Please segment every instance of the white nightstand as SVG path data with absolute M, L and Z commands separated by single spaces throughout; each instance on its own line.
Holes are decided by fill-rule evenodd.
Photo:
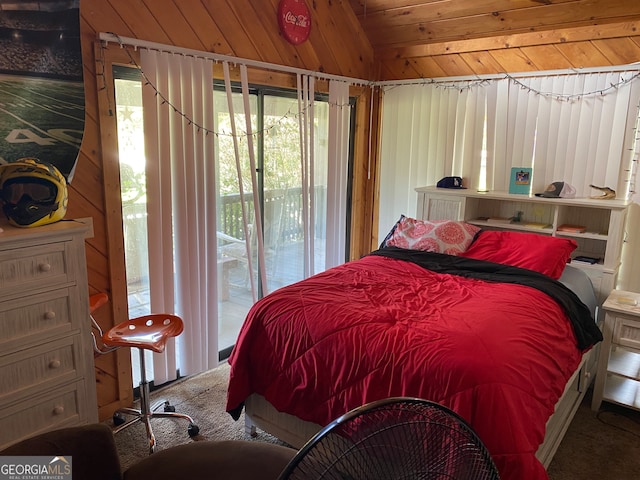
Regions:
M 613 290 L 604 303 L 602 307 L 605 313 L 605 319 L 603 329 L 603 341 L 601 347 L 592 402 L 592 410 L 598 411 L 603 400 L 640 410 L 640 294 L 618 290 Z

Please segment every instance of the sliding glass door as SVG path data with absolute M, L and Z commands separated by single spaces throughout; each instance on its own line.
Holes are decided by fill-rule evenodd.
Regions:
M 299 122 L 297 116 L 298 102 L 295 93 L 254 88 L 250 96 L 251 102 L 253 142 L 256 156 L 256 170 L 261 206 L 261 221 L 258 226 L 253 200 L 249 157 L 247 148 L 239 148 L 244 204 L 248 217 L 247 232 L 243 229 L 241 212 L 240 192 L 227 97 L 225 90 L 215 90 L 216 148 L 220 182 L 220 200 L 218 213 L 219 251 L 228 271 L 230 303 L 222 306 L 231 313 L 221 315 L 220 326 L 221 350 L 229 349 L 234 343 L 240 326 L 252 302 L 251 285 L 258 290 L 258 297 L 304 278 L 304 249 L 302 170 L 300 156 Z M 324 270 L 326 220 L 327 170 L 328 102 L 318 98 L 315 108 L 315 159 L 313 167 L 314 216 L 313 223 L 314 263 L 316 272 Z M 264 266 L 266 281 L 266 292 L 259 280 L 262 266 L 258 260 L 258 239 L 256 228 L 263 234 Z M 242 112 L 242 93 L 233 93 L 233 112 Z M 236 131 L 236 140 L 244 147 L 249 141 L 246 134 Z M 246 121 L 243 113 L 235 115 L 236 126 L 244 126 Z M 248 255 L 245 241 L 248 237 L 250 255 Z
M 245 317 L 255 300 L 276 289 L 304 278 L 304 249 L 305 239 L 300 131 L 297 92 L 253 87 L 248 98 L 251 115 L 251 138 L 247 135 L 242 93 L 233 92 L 231 96 L 235 123 L 233 127 L 225 86 L 214 87 L 214 127 L 215 177 L 208 186 L 216 191 L 216 215 L 218 282 L 218 349 L 221 360 L 229 355 Z M 141 81 L 138 70 L 121 66 L 114 70 L 125 245 L 130 317 L 149 312 L 149 282 L 146 221 L 145 166 L 150 159 L 145 159 Z M 314 108 L 313 160 L 307 173 L 312 181 L 312 206 L 311 231 L 314 257 L 314 273 L 325 270 L 326 211 L 327 200 L 329 107 L 328 98 L 317 96 Z M 256 214 L 251 177 L 256 176 L 261 216 Z M 260 233 L 263 239 L 264 263 L 258 260 L 258 239 Z M 248 145 L 254 149 L 256 171 L 251 173 Z M 266 288 L 258 280 L 264 273 Z

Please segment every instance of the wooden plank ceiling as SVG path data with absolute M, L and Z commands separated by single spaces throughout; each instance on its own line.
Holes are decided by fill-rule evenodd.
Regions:
M 491 0 L 481 1 L 459 0 L 348 0 L 372 45 L 378 65 L 380 80 L 423 78 L 574 68 L 584 68 L 626 64 L 640 61 L 640 0 Z

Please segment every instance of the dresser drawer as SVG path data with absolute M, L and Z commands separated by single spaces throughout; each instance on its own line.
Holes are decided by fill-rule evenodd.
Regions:
M 65 245 L 63 242 L 45 245 L 6 250 L 0 253 L 0 286 L 3 295 L 7 293 L 6 289 L 17 290 L 26 286 L 31 289 L 43 284 L 66 283 L 68 279 Z
M 74 329 L 81 328 L 77 324 L 80 320 L 71 316 L 71 305 L 78 300 L 77 288 L 63 288 L 30 296 L 26 296 L 13 300 L 0 302 L 0 353 L 7 353 L 11 350 L 21 348 L 30 343 L 46 340 L 61 334 L 69 333 Z M 88 318 L 83 320 L 90 322 Z
M 75 382 L 49 392 L 45 395 L 32 397 L 29 401 L 25 401 L 5 406 L 0 411 L 0 449 L 39 433 L 65 427 L 86 423 L 85 413 L 81 411 L 85 402 L 81 382 Z
M 0 357 L 0 397 L 0 401 L 9 403 L 21 397 L 42 391 L 46 391 L 62 383 L 75 380 L 78 376 L 77 362 L 79 357 L 77 346 L 73 344 L 74 337 L 68 337 L 61 340 L 49 343 L 14 354 Z
M 639 349 L 640 351 L 640 321 L 625 317 L 617 317 L 616 320 L 613 335 L 613 343 L 624 346 Z
M 67 220 L 32 228 L 18 228 L 3 222 L 0 237 L 0 449 L 29 437 L 46 431 L 98 421 L 94 361 L 91 340 L 85 242 L 92 230 L 91 219 L 80 222 Z

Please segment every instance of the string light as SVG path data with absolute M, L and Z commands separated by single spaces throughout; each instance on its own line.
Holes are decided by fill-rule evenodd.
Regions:
M 484 86 L 489 84 L 492 81 L 488 79 L 481 79 L 458 81 L 451 81 L 431 79 L 419 79 L 413 82 L 404 82 L 396 84 L 386 85 L 387 87 L 384 91 L 389 91 L 402 86 L 411 85 L 427 86 L 432 85 L 437 88 L 456 90 L 463 94 L 464 90 L 469 90 L 480 86 Z
M 554 100 L 568 102 L 579 101 L 587 97 L 603 96 L 620 88 L 640 78 L 640 70 L 628 77 L 620 76 L 620 80 L 605 87 L 586 92 L 569 94 L 543 91 L 532 87 L 520 79 L 507 73 L 491 78 L 479 78 L 468 80 L 447 80 L 428 78 L 423 78 L 412 81 L 402 81 L 397 83 L 385 82 L 367 82 L 363 81 L 362 86 L 369 87 L 372 91 L 377 86 L 384 86 L 383 93 L 405 85 L 421 85 L 425 86 L 432 85 L 438 88 L 456 90 L 461 94 L 466 90 L 470 90 L 488 85 L 494 82 L 508 80 L 529 93 Z M 177 114 L 206 135 L 211 134 L 218 136 L 226 136 L 233 137 L 232 133 L 213 131 L 199 124 L 170 102 L 146 75 L 117 34 L 111 34 L 116 37 L 121 48 L 125 49 L 132 65 L 138 69 L 145 81 L 145 85 L 153 89 L 156 95 L 162 99 L 162 103 L 168 105 Z M 252 136 L 265 135 L 291 118 L 297 119 L 308 106 L 304 106 L 302 112 L 292 112 L 291 108 L 281 117 L 270 125 L 259 131 L 252 132 Z M 348 104 L 338 104 L 329 102 L 329 105 L 341 108 L 352 106 Z M 104 60 L 103 62 L 103 72 L 96 74 L 103 77 L 104 85 Z M 247 133 L 243 131 L 239 136 L 246 137 Z M 103 50 L 108 42 L 103 42 Z M 355 97 L 359 98 L 362 94 Z
M 390 84 L 385 81 L 386 91 L 392 90 L 401 86 L 410 85 L 434 86 L 437 88 L 458 90 L 461 95 L 465 90 L 469 90 L 488 85 L 494 82 L 508 80 L 522 89 L 530 93 L 555 100 L 570 102 L 593 96 L 603 96 L 618 89 L 623 86 L 632 82 L 640 78 L 640 70 L 627 78 L 621 76 L 619 81 L 615 83 L 611 83 L 606 87 L 586 92 L 568 94 L 542 91 L 528 85 L 522 80 L 506 73 L 498 77 L 487 79 L 459 80 L 453 81 L 433 79 L 418 79 L 412 82 L 404 82 L 396 84 Z
M 640 102 L 637 106 L 636 113 L 637 122 L 634 131 L 634 146 L 632 149 L 632 155 L 631 170 L 629 180 L 629 194 L 634 202 L 640 203 L 640 193 L 636 189 L 637 181 L 638 165 L 640 161 Z
M 515 84 L 520 86 L 524 90 L 546 98 L 550 98 L 561 101 L 567 101 L 580 100 L 585 97 L 597 96 L 598 95 L 603 96 L 610 92 L 612 92 L 623 86 L 632 82 L 640 77 L 640 72 L 637 72 L 626 79 L 621 75 L 619 82 L 614 83 L 610 83 L 607 87 L 586 92 L 574 94 L 568 94 L 548 92 L 539 91 L 527 85 L 522 81 L 506 73 L 503 77 L 508 79 Z
M 161 105 L 166 105 L 173 110 L 175 114 L 182 117 L 190 126 L 194 126 L 200 134 L 201 131 L 206 135 L 212 134 L 216 136 L 233 137 L 233 133 L 221 131 L 215 131 L 207 128 L 195 121 L 188 115 L 173 104 L 156 86 L 148 77 L 131 53 L 125 46 L 119 36 L 114 34 L 118 40 L 120 48 L 124 48 L 129 58 L 130 64 L 138 70 L 144 80 L 144 84 L 153 90 L 155 96 L 161 98 Z M 251 136 L 256 138 L 260 135 L 267 135 L 276 128 L 282 125 L 288 120 L 292 118 L 297 120 L 300 115 L 304 114 L 306 110 L 310 106 L 304 106 L 300 112 L 292 112 L 293 105 L 281 117 L 271 124 L 260 130 L 252 132 Z M 333 102 L 327 102 L 328 105 L 337 107 L 341 109 L 345 107 L 350 107 L 351 103 L 340 104 Z M 246 131 L 241 130 L 241 134 L 236 134 L 236 137 L 241 138 L 250 136 Z M 96 75 L 101 76 L 106 89 L 106 82 L 104 72 L 104 61 L 103 64 L 103 71 Z M 106 42 L 102 42 L 102 50 L 106 49 Z M 297 101 L 295 105 L 297 108 Z M 356 99 L 360 96 L 359 94 Z

